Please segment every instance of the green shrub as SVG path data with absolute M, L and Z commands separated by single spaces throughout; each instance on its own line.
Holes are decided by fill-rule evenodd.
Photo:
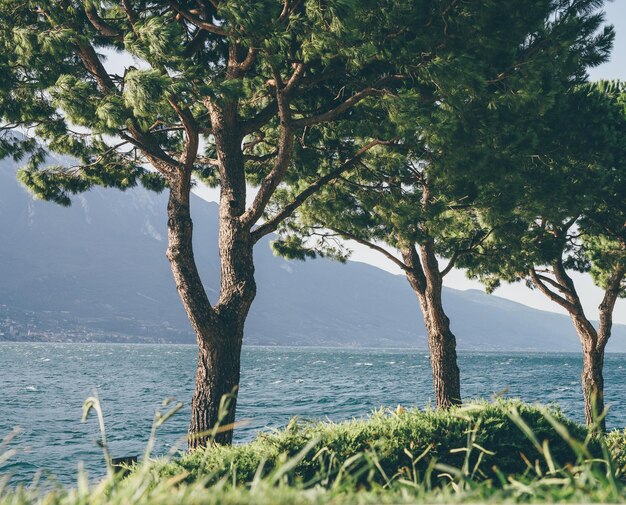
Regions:
M 55 487 L 50 491 L 34 486 L 11 489 L 6 487 L 7 476 L 0 476 L 0 505 L 154 505 L 176 503 L 183 505 L 242 505 L 248 503 L 275 505 L 321 505 L 449 503 L 536 503 L 559 502 L 584 503 L 626 503 L 626 491 L 617 468 L 624 463 L 626 432 L 612 432 L 606 439 L 590 436 L 584 427 L 566 420 L 557 412 L 513 402 L 498 401 L 494 404 L 476 403 L 443 412 L 376 412 L 369 420 L 357 420 L 337 424 L 292 422 L 285 430 L 272 434 L 262 434 L 253 442 L 232 447 L 211 447 L 170 462 L 145 460 L 127 476 L 111 474 L 102 481 L 90 484 L 84 473 L 79 473 L 76 488 Z M 11 456 L 0 447 L 0 458 Z
M 622 431 L 617 430 L 610 432 L 607 436 L 607 444 L 616 467 L 623 479 L 626 477 L 626 428 Z
M 521 475 L 528 471 L 541 474 L 548 470 L 548 459 L 556 466 L 575 465 L 580 456 L 546 418 L 544 409 L 513 401 L 498 401 L 492 404 L 474 403 L 444 411 L 405 411 L 399 414 L 379 411 L 366 420 L 354 420 L 336 424 L 292 422 L 285 430 L 271 434 L 261 434 L 251 443 L 226 447 L 212 447 L 192 453 L 172 462 L 156 464 L 155 471 L 166 477 L 188 472 L 188 482 L 200 478 L 214 482 L 226 476 L 238 483 L 251 482 L 255 477 L 271 475 L 277 468 L 281 468 L 279 478 L 307 486 L 315 484 L 330 485 L 340 476 L 343 482 L 352 481 L 354 486 L 385 484 L 390 478 L 402 478 L 422 482 L 426 480 L 436 484 L 441 480 L 449 481 L 444 470 L 448 467 L 471 474 L 474 479 L 496 478 L 500 475 Z M 549 414 L 565 428 L 573 439 L 587 440 L 591 452 L 597 456 L 601 455 L 599 443 L 589 438 L 585 428 L 564 418 L 559 412 L 552 410 Z M 520 428 L 521 421 L 533 431 L 534 439 Z M 285 462 L 295 460 L 289 468 L 285 470 Z M 544 440 L 549 447 L 548 454 L 544 448 Z

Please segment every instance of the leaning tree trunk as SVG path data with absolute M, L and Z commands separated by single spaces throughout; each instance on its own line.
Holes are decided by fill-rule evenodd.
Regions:
M 405 262 L 409 269 L 405 274 L 418 299 L 426 327 L 436 405 L 437 408 L 447 408 L 461 403 L 460 372 L 457 362 L 456 339 L 450 328 L 450 322 L 443 308 L 442 293 L 442 277 L 431 244 L 427 243 L 421 247 L 422 257 L 421 262 L 414 247 L 401 251 Z
M 192 417 L 189 428 L 189 449 L 205 446 L 212 441 L 225 444 L 232 442 L 232 437 L 240 373 L 240 358 L 245 320 L 256 291 L 253 275 L 252 248 L 249 237 L 236 219 L 220 216 L 220 234 L 221 286 L 220 299 L 215 307 L 211 306 L 201 281 L 194 258 L 192 243 L 193 228 L 189 205 L 189 181 L 171 183 L 168 207 L 168 247 L 167 254 L 179 294 L 197 339 L 199 351 L 195 390 L 192 401 Z

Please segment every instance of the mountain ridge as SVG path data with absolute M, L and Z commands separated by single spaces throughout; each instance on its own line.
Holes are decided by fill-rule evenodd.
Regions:
M 15 164 L 6 160 L 0 163 L 0 278 L 0 340 L 85 341 L 194 342 L 194 338 L 177 295 L 166 257 L 166 194 L 153 194 L 141 188 L 122 191 L 100 188 L 74 197 L 70 209 L 33 199 L 15 179 Z M 417 301 L 404 278 L 364 263 L 349 262 L 345 265 L 323 259 L 304 262 L 289 261 L 272 255 L 267 237 L 254 248 L 258 292 L 246 325 L 246 343 L 264 345 L 303 345 L 426 348 L 423 324 Z M 580 344 L 567 316 L 539 310 L 476 290 L 444 289 L 444 301 L 460 349 L 504 350 L 579 351 Z M 217 205 L 192 196 L 196 260 L 210 299 L 216 301 L 219 273 L 217 245 Z M 626 326 L 617 324 L 608 350 L 626 351 Z

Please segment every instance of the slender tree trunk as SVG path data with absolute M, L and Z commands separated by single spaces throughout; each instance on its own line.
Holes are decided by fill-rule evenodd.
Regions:
M 604 384 L 603 373 L 604 349 L 595 351 L 589 350 L 585 350 L 583 354 L 583 362 L 582 383 L 584 398 L 584 405 L 585 421 L 588 426 L 593 424 L 603 412 L 605 407 L 604 398 Z M 605 420 L 601 419 L 598 426 L 604 431 L 606 429 Z
M 599 307 L 599 325 L 597 331 L 586 316 L 574 283 L 564 267 L 562 259 L 558 258 L 551 263 L 551 269 L 554 279 L 539 274 L 534 267 L 529 270 L 529 275 L 536 287 L 552 300 L 560 305 L 568 311 L 581 342 L 583 354 L 583 369 L 581 378 L 584 400 L 584 413 L 587 426 L 594 425 L 605 410 L 603 369 L 605 348 L 611 335 L 614 307 L 622 288 L 622 283 L 626 274 L 626 265 L 618 262 L 608 277 L 602 302 Z M 606 430 L 604 418 L 597 422 L 601 430 Z M 550 290 L 548 284 L 554 286 L 558 291 Z
M 583 369 L 581 378 L 584 400 L 584 413 L 587 426 L 595 424 L 599 417 L 605 411 L 603 369 L 605 349 L 611 335 L 614 307 L 622 288 L 622 282 L 626 274 L 626 266 L 618 262 L 608 278 L 602 302 L 599 307 L 599 325 L 597 331 L 586 316 L 574 283 L 564 267 L 562 259 L 558 258 L 551 263 L 551 273 L 555 279 L 540 274 L 533 266 L 529 271 L 530 278 L 536 287 L 552 300 L 567 310 L 573 322 L 576 331 L 580 339 L 583 353 Z M 605 420 L 601 419 L 598 424 L 601 430 L 606 430 Z M 554 286 L 557 290 L 551 290 L 547 285 Z
M 582 343 L 583 353 L 583 362 L 582 383 L 584 398 L 585 421 L 588 426 L 594 423 L 595 419 L 605 411 L 603 369 L 605 349 L 611 335 L 613 319 L 613 312 L 615 304 L 620 292 L 622 281 L 625 275 L 626 269 L 623 264 L 618 264 L 610 275 L 608 280 L 603 299 L 599 307 L 599 326 L 597 331 L 585 317 L 580 303 L 576 298 L 572 298 L 578 310 L 570 314 Z M 599 423 L 600 430 L 606 430 L 605 420 L 603 418 Z
M 407 272 L 407 278 L 417 296 L 424 319 L 426 327 L 436 404 L 436 408 L 447 408 L 461 403 L 460 371 L 457 362 L 456 339 L 450 328 L 450 322 L 443 308 L 442 293 L 442 278 L 433 249 L 433 244 L 427 241 L 421 248 L 422 256 L 421 262 L 414 247 L 407 248 L 401 251 L 406 265 L 411 268 Z
M 445 408 L 461 403 L 460 372 L 457 362 L 456 339 L 449 326 L 449 320 L 443 309 L 440 292 L 439 296 L 430 294 L 420 299 L 426 325 L 436 403 L 437 408 Z

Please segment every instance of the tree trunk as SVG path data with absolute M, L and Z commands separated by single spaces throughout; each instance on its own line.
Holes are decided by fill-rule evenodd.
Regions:
M 436 405 L 437 408 L 447 408 L 453 405 L 461 404 L 460 372 L 457 362 L 456 339 L 450 328 L 450 322 L 444 311 L 442 299 L 442 278 L 432 246 L 431 242 L 427 242 L 421 247 L 422 257 L 421 262 L 414 246 L 401 251 L 405 264 L 410 268 L 406 273 L 410 284 L 417 296 L 426 327 Z
M 604 349 L 599 350 L 583 349 L 583 360 L 582 383 L 584 398 L 584 405 L 585 421 L 587 426 L 592 426 L 603 412 L 605 407 L 604 400 L 604 388 L 603 371 Z M 599 422 L 599 426 L 602 431 L 606 431 L 606 425 L 603 417 Z
M 220 219 L 220 230 L 221 289 L 219 302 L 212 308 L 195 264 L 192 244 L 193 227 L 190 214 L 189 201 L 190 181 L 170 181 L 170 195 L 168 205 L 168 248 L 167 252 L 177 289 L 197 339 L 199 351 L 195 390 L 192 402 L 192 417 L 189 429 L 189 449 L 205 446 L 213 440 L 218 443 L 231 443 L 232 437 L 240 372 L 240 357 L 245 320 L 256 291 L 253 275 L 252 248 L 249 236 L 236 219 Z M 223 428 L 213 437 L 212 432 L 218 425 Z
M 595 424 L 604 432 L 606 427 L 604 418 L 600 419 L 605 409 L 604 394 L 603 366 L 605 349 L 611 334 L 614 307 L 621 290 L 622 282 L 626 273 L 626 266 L 618 262 L 609 276 L 602 301 L 599 307 L 599 325 L 597 331 L 586 316 L 574 283 L 564 267 L 562 259 L 558 258 L 551 263 L 553 279 L 539 274 L 534 267 L 530 268 L 529 275 L 534 284 L 538 288 L 552 300 L 560 305 L 568 311 L 581 342 L 583 354 L 583 369 L 581 378 L 584 401 L 584 410 L 586 425 L 591 426 Z M 555 286 L 559 293 L 548 288 L 548 284 Z
M 189 437 L 188 444 L 190 449 L 206 446 L 211 441 L 221 444 L 228 444 L 232 442 L 240 375 L 240 358 L 243 335 L 242 328 L 230 327 L 225 325 L 219 335 L 214 335 L 209 339 L 199 340 L 199 354 L 195 389 L 192 401 L 192 417 L 189 427 Z
M 219 322 L 215 331 L 199 343 L 199 356 L 196 389 L 192 403 L 192 421 L 190 425 L 190 448 L 206 445 L 208 439 L 205 435 L 197 436 L 219 425 L 220 430 L 212 441 L 222 444 L 230 444 L 232 440 L 240 378 L 240 357 L 243 340 L 245 320 L 256 294 L 256 286 L 254 278 L 253 245 L 249 233 L 237 220 L 222 216 L 220 223 L 220 233 L 219 244 L 221 267 L 221 282 L 220 297 L 215 307 Z M 196 444 L 193 438 L 199 438 Z
M 608 336 L 599 333 L 582 313 L 572 313 L 571 317 L 581 342 L 583 354 L 583 367 L 581 379 L 584 401 L 584 412 L 586 425 L 591 426 L 596 423 L 605 408 L 604 399 L 604 389 L 603 368 L 605 347 Z M 605 420 L 601 419 L 598 425 L 603 432 L 606 428 Z
M 424 316 L 428 339 L 436 404 L 437 408 L 447 408 L 453 405 L 461 404 L 460 373 L 457 362 L 456 339 L 449 326 L 449 319 L 444 313 L 440 292 L 438 296 L 425 296 L 420 299 L 420 303 Z

